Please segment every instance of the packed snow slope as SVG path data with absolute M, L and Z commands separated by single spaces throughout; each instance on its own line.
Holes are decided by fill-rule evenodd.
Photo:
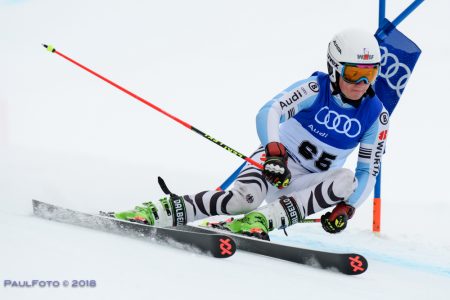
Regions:
M 47 43 L 241 152 L 248 155 L 258 146 L 254 118 L 260 106 L 290 84 L 326 67 L 326 45 L 336 31 L 353 26 L 376 31 L 378 1 L 255 1 L 201 1 L 105 1 L 0 0 L 0 286 L 0 299 L 117 299 L 122 298 L 161 299 L 171 298 L 198 299 L 343 297 L 349 299 L 450 299 L 450 240 L 447 228 L 450 200 L 448 185 L 448 113 L 450 106 L 447 93 L 450 43 L 448 36 L 450 3 L 445 0 L 425 1 L 399 28 L 422 48 L 423 52 L 392 119 L 387 150 L 383 163 L 383 192 L 382 233 L 376 236 L 371 231 L 371 199 L 360 206 L 345 232 L 330 236 L 316 224 L 300 224 L 288 229 L 288 238 L 281 232 L 272 233 L 272 240 L 292 245 L 339 252 L 359 252 L 369 259 L 369 270 L 361 276 L 352 277 L 241 252 L 228 259 L 220 260 L 153 243 L 39 219 L 32 215 L 31 198 L 86 212 L 123 210 L 145 201 L 162 197 L 156 178 L 161 175 L 174 191 L 181 194 L 215 188 L 241 163 L 239 159 L 66 61 L 45 51 L 40 43 Z M 34 280 L 95 280 L 97 287 L 19 288 L 5 286 L 7 281 L 24 282 Z M 411 1 L 389 1 L 387 18 L 394 19 Z M 354 168 L 356 156 L 348 161 L 347 167 Z

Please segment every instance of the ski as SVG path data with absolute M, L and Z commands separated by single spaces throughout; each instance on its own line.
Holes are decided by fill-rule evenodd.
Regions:
M 169 228 L 163 228 L 146 225 L 103 216 L 90 214 L 64 208 L 36 200 L 32 200 L 33 209 L 34 215 L 46 219 L 103 231 L 108 232 L 116 233 L 128 236 L 154 240 L 163 243 L 171 245 L 175 247 L 191 251 L 195 249 L 201 253 L 211 255 L 218 258 L 226 258 L 232 256 L 236 250 L 236 245 L 233 239 L 227 234 L 204 231 L 184 230 Z
M 226 232 L 236 243 L 237 249 L 274 258 L 297 263 L 323 269 L 328 269 L 337 271 L 349 275 L 356 275 L 364 273 L 368 267 L 368 263 L 364 256 L 354 253 L 341 253 L 327 252 L 290 246 L 272 242 L 243 235 L 234 234 L 228 231 L 218 229 L 190 226 L 178 226 L 177 228 L 185 231 L 189 231 L 201 233 L 209 233 L 214 234 Z M 178 196 L 170 191 L 162 178 L 158 176 L 158 182 L 163 192 L 171 197 L 176 198 Z
M 358 275 L 364 273 L 368 267 L 368 263 L 364 256 L 354 253 L 341 253 L 327 252 L 290 246 L 246 236 L 226 232 L 236 243 L 237 249 L 274 258 L 297 263 L 321 269 L 328 269 L 349 275 Z M 202 233 L 208 233 L 215 234 L 225 232 L 219 229 L 195 227 L 193 226 L 180 226 L 180 230 Z
M 252 253 L 323 269 L 328 269 L 349 275 L 356 275 L 364 273 L 368 267 L 368 263 L 364 256 L 354 253 L 336 253 L 295 247 L 236 234 L 217 229 L 196 227 L 187 225 L 174 228 L 163 228 L 121 220 L 104 216 L 90 214 L 67 209 L 33 199 L 33 211 L 35 215 L 46 219 L 103 231 L 122 234 L 128 236 L 151 239 L 187 250 L 197 249 L 202 253 L 221 258 L 232 256 L 237 249 Z M 173 240 L 177 243 L 169 243 Z

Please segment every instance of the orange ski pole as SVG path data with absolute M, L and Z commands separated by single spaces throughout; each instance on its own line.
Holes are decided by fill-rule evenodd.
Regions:
M 157 111 L 163 114 L 187 128 L 193 131 L 212 142 L 226 150 L 250 163 L 255 166 L 261 169 L 264 167 L 257 162 L 228 146 L 220 141 L 205 133 L 184 121 L 172 115 L 155 105 L 141 97 L 128 90 L 105 77 L 99 74 L 76 61 L 69 57 L 58 51 L 51 45 L 42 44 L 49 52 L 54 53 L 60 56 L 76 65 L 113 86 L 132 97 L 136 99 Z

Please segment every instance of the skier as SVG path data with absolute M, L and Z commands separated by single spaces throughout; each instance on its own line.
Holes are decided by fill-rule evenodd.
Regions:
M 387 136 L 389 115 L 376 95 L 372 86 L 380 70 L 380 48 L 374 36 L 363 31 L 351 29 L 336 34 L 329 43 L 327 57 L 328 74 L 316 72 L 306 79 L 296 82 L 277 95 L 260 109 L 256 120 L 257 130 L 262 146 L 251 155 L 252 159 L 262 164 L 262 171 L 249 163 L 243 168 L 231 189 L 226 191 L 204 191 L 193 195 L 173 196 L 146 203 L 131 210 L 114 214 L 117 218 L 145 223 L 161 227 L 183 225 L 189 222 L 215 215 L 236 215 L 245 214 L 243 218 L 231 219 L 218 225 L 231 231 L 266 239 L 270 230 L 285 228 L 299 222 L 307 216 L 333 206 L 333 210 L 321 216 L 322 229 L 330 233 L 337 233 L 346 228 L 348 219 L 352 218 L 356 208 L 362 204 L 372 191 L 378 174 Z M 355 173 L 342 167 L 346 159 L 359 143 L 359 153 Z M 259 206 L 266 199 L 267 205 Z

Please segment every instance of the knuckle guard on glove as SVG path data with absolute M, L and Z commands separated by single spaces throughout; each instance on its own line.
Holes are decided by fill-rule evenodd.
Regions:
M 284 188 L 290 183 L 291 175 L 290 171 L 287 167 L 287 158 L 288 158 L 286 150 L 283 144 L 276 142 L 271 142 L 265 146 L 266 160 L 263 165 L 263 174 L 266 180 L 273 185 L 280 189 Z
M 342 202 L 334 208 L 332 212 L 328 212 L 321 216 L 321 220 L 322 226 L 325 231 L 329 233 L 337 233 L 345 229 L 347 225 L 348 220 L 352 218 L 355 212 L 355 208 Z

